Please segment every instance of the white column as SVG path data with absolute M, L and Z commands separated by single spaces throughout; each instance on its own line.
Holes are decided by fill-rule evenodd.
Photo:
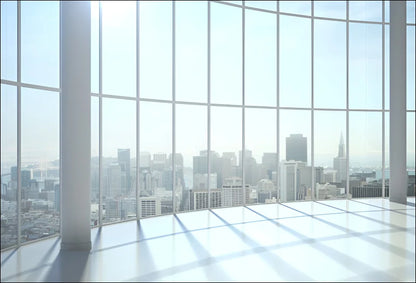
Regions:
M 390 1 L 390 180 L 389 187 L 390 201 L 407 204 L 407 183 L 406 160 L 406 1 Z
M 62 169 L 62 212 L 61 249 L 68 250 L 89 250 L 91 246 L 90 213 L 90 92 L 90 13 L 90 1 L 61 1 L 61 88 L 62 92 L 61 99 L 61 163 Z

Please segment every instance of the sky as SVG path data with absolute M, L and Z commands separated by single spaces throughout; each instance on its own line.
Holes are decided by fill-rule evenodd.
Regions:
M 168 2 L 144 1 L 139 5 L 139 43 L 140 57 L 136 59 L 136 2 L 130 1 L 113 3 L 106 1 L 102 5 L 103 17 L 102 59 L 103 93 L 136 97 L 136 60 L 140 61 L 139 90 L 141 98 L 172 100 L 173 93 L 178 101 L 207 103 L 208 41 L 207 2 L 176 2 L 175 31 L 175 92 L 172 92 L 172 4 Z M 245 72 L 243 81 L 242 40 L 242 9 L 218 3 L 211 3 L 211 86 L 211 103 L 242 105 L 242 90 L 244 85 L 246 105 L 273 107 L 277 105 L 277 27 L 276 15 L 247 9 L 245 15 Z M 251 150 L 259 163 L 263 152 L 276 152 L 277 127 L 280 133 L 280 158 L 285 158 L 285 138 L 294 133 L 301 133 L 308 138 L 308 162 L 311 163 L 311 110 L 281 110 L 278 128 L 275 110 L 246 108 L 244 132 L 242 127 L 242 107 L 211 106 L 211 149 L 220 153 L 230 151 L 237 153 L 242 149 L 242 137 L 244 133 L 246 149 Z M 22 3 L 22 82 L 59 88 L 59 2 L 26 2 Z M 280 94 L 279 103 L 281 107 L 312 107 L 311 92 L 311 19 L 281 15 L 279 21 Z M 314 20 L 314 106 L 320 108 L 346 109 L 346 23 L 338 21 Z M 349 28 L 350 88 L 350 108 L 382 109 L 381 87 L 382 28 L 380 24 L 351 23 Z M 59 138 L 59 93 L 22 88 L 22 161 L 40 160 L 44 162 L 58 158 Z M 103 98 L 103 156 L 117 156 L 117 148 L 130 148 L 133 157 L 136 150 L 136 101 Z M 368 165 L 381 167 L 381 113 L 350 112 L 350 164 L 359 166 Z M 192 157 L 207 148 L 208 106 L 177 104 L 175 113 L 176 151 L 183 153 L 186 165 L 192 165 Z M 156 152 L 172 152 L 172 105 L 168 103 L 141 102 L 139 115 L 140 125 L 140 151 Z M 337 154 L 340 134 L 346 135 L 346 111 L 315 111 L 314 118 L 315 142 L 315 165 L 332 166 L 332 160 Z M 16 81 L 17 75 L 16 60 L 16 2 L 3 1 L 1 9 L 1 79 Z M 2 162 L 15 160 L 16 144 L 16 88 L 2 84 Z M 408 26 L 407 55 L 408 109 L 414 109 L 415 73 L 415 26 Z M 382 1 L 351 1 L 350 6 L 350 18 L 358 20 L 381 21 Z M 98 1 L 92 1 L 92 61 L 91 84 L 92 92 L 98 93 Z M 315 15 L 345 18 L 345 1 L 315 1 Z M 311 15 L 311 2 L 282 1 L 280 7 L 281 12 Z M 92 154 L 98 154 L 98 98 L 92 98 Z M 408 113 L 408 162 L 414 163 L 414 113 Z M 276 10 L 276 3 L 268 1 L 246 1 L 247 6 Z M 409 8 L 408 21 L 414 22 L 414 2 L 408 1 Z M 386 78 L 386 105 L 388 105 L 388 82 Z M 384 69 L 388 71 L 388 59 Z M 238 4 L 242 1 L 228 1 Z

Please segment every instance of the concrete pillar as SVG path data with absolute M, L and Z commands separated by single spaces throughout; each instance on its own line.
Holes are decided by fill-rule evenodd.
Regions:
M 90 44 L 90 20 L 90 1 L 60 1 L 61 13 L 61 138 L 61 167 L 62 173 L 61 177 L 62 191 L 61 205 L 62 209 L 61 244 L 61 250 L 90 250 L 91 246 L 90 213 L 90 134 Z
M 406 1 L 390 1 L 390 181 L 389 185 L 390 201 L 407 204 L 407 184 L 406 159 Z

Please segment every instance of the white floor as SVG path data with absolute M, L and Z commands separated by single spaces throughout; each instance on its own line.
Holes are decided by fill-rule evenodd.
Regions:
M 89 252 L 60 252 L 60 238 L 54 238 L 41 241 L 1 253 L 1 281 L 192 281 L 415 281 L 415 198 L 409 198 L 410 204 L 406 206 L 380 199 L 339 200 L 260 205 L 246 207 L 226 208 L 157 217 L 107 226 L 92 230 L 93 249 Z

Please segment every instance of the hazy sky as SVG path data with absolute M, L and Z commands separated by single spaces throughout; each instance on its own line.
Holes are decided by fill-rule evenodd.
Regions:
M 145 1 L 140 3 L 139 34 L 140 61 L 139 90 L 141 98 L 172 100 L 172 4 L 168 2 Z M 176 4 L 175 57 L 175 100 L 207 103 L 207 51 L 207 2 L 178 2 Z M 112 3 L 105 0 L 103 4 L 103 70 L 103 93 L 135 97 L 136 93 L 136 3 L 132 1 Z M 59 88 L 59 2 L 22 2 L 22 82 Z M 242 105 L 242 68 L 242 9 L 212 2 L 211 12 L 211 103 Z M 276 38 L 277 28 L 276 15 L 247 9 L 245 15 L 245 104 L 256 106 L 276 106 L 277 42 Z M 311 107 L 311 19 L 280 15 L 280 93 L 279 102 L 282 107 Z M 314 25 L 314 107 L 346 109 L 346 22 L 315 20 Z M 382 65 L 382 24 L 350 23 L 350 49 L 350 108 L 381 109 Z M 59 138 L 59 94 L 55 92 L 33 90 L 22 88 L 22 161 L 40 160 L 45 161 L 58 158 Z M 132 157 L 136 151 L 136 101 L 103 98 L 103 156 L 116 156 L 118 148 L 130 148 Z M 350 111 L 350 165 L 381 166 L 382 113 L 364 113 Z M 140 107 L 140 151 L 171 153 L 172 149 L 172 105 L 168 103 L 141 102 Z M 192 156 L 207 148 L 207 106 L 185 105 L 176 104 L 176 151 L 183 153 L 186 166 L 192 164 Z M 315 137 L 315 165 L 330 166 L 337 153 L 340 134 L 346 135 L 346 113 L 342 111 L 315 111 L 314 121 Z M 276 152 L 276 109 L 245 109 L 245 145 L 260 163 L 263 152 Z M 218 152 L 233 151 L 237 154 L 242 148 L 242 109 L 238 107 L 217 107 L 211 106 L 211 149 Z M 2 79 L 16 81 L 16 2 L 2 1 L 1 6 L 1 69 Z M 16 144 L 16 88 L 2 84 L 2 161 L 15 160 Z M 301 133 L 308 138 L 308 162 L 311 162 L 311 110 L 280 110 L 280 158 L 285 158 L 285 138 L 293 133 Z M 415 26 L 408 26 L 407 77 L 407 109 L 414 109 L 415 78 Z M 382 1 L 357 2 L 353 0 L 350 4 L 351 19 L 381 21 Z M 92 0 L 92 92 L 98 92 L 98 2 Z M 345 18 L 345 2 L 316 1 L 315 15 Z M 281 1 L 280 11 L 311 15 L 311 2 Z M 92 155 L 98 154 L 98 99 L 92 98 Z M 414 113 L 408 113 L 408 130 L 408 164 L 414 164 L 415 143 L 414 138 Z M 246 5 L 275 10 L 277 4 L 269 1 L 246 1 Z M 414 2 L 408 1 L 408 21 L 414 23 Z M 386 28 L 386 51 L 388 55 L 388 28 Z M 388 105 L 388 80 L 386 80 L 386 105 Z M 388 129 L 386 124 L 386 147 L 388 144 Z

